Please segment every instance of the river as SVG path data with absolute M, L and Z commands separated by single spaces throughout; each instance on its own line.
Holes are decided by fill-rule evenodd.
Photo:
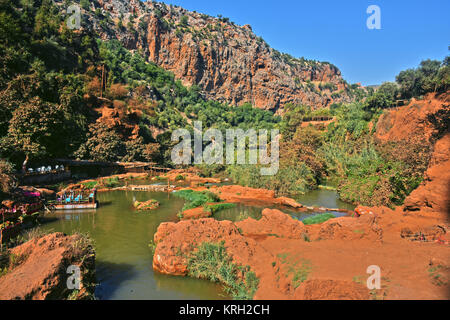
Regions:
M 152 256 L 148 244 L 152 241 L 159 224 L 163 222 L 178 221 L 177 214 L 184 205 L 184 200 L 166 193 L 119 191 L 112 191 L 98 194 L 100 206 L 96 211 L 72 211 L 51 213 L 45 216 L 40 228 L 70 234 L 75 232 L 88 233 L 94 241 L 96 252 L 96 271 L 98 284 L 95 294 L 98 299 L 131 299 L 135 300 L 156 299 L 229 299 L 223 292 L 220 285 L 203 280 L 163 275 L 154 272 L 152 268 Z M 295 199 L 306 205 L 336 208 L 353 209 L 349 205 L 338 200 L 335 192 L 327 190 L 316 190 Z M 259 218 L 264 207 L 239 205 L 234 208 L 215 213 L 215 218 L 219 220 L 227 219 L 235 221 L 247 217 Z M 148 212 L 141 212 L 134 210 L 132 205 L 134 200 L 143 201 L 155 198 L 161 204 L 157 210 Z M 281 210 L 300 220 L 312 214 L 299 213 L 289 210 Z

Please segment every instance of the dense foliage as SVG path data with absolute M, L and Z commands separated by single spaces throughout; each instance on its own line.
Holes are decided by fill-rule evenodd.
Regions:
M 131 53 L 117 41 L 102 42 L 97 35 L 86 29 L 76 32 L 68 28 L 57 6 L 50 0 L 39 0 L 15 1 L 0 0 L 0 156 L 9 159 L 18 167 L 25 158 L 35 161 L 52 158 L 73 158 L 115 161 L 158 161 L 170 166 L 171 130 L 188 127 L 192 132 L 192 120 L 202 121 L 204 128 L 213 127 L 223 129 L 234 127 L 270 128 L 281 120 L 270 112 L 254 109 L 249 104 L 236 108 L 202 98 L 198 86 L 186 87 L 170 73 L 152 63 L 148 63 L 139 53 Z M 89 8 L 89 3 L 84 1 L 81 6 Z
M 237 300 L 251 300 L 258 289 L 259 281 L 254 272 L 247 266 L 241 266 L 234 263 L 232 257 L 228 255 L 223 242 L 219 243 L 213 243 L 205 242 L 198 246 L 197 250 L 192 252 L 188 258 L 187 266 L 189 271 L 188 275 L 192 277 L 209 280 L 215 282 L 219 282 L 225 285 L 225 292 Z
M 400 87 L 399 94 L 405 98 L 417 97 L 425 94 L 429 92 L 446 92 L 450 87 L 450 65 L 449 67 L 450 57 L 448 57 L 442 62 L 435 60 L 425 60 L 421 62 L 419 67 L 415 69 L 410 69 L 400 72 L 396 79 L 396 80 Z
M 57 6 L 50 0 L 0 0 L 0 158 L 7 160 L 4 167 L 19 169 L 24 161 L 37 162 L 55 158 L 72 158 L 108 161 L 155 161 L 171 166 L 170 155 L 174 143 L 170 140 L 173 129 L 185 128 L 193 133 L 193 121 L 201 121 L 204 128 L 280 129 L 282 135 L 280 167 L 276 176 L 261 176 L 259 166 L 201 165 L 202 174 L 209 176 L 225 170 L 235 182 L 245 185 L 274 189 L 280 194 L 298 194 L 315 188 L 320 184 L 329 184 L 337 187 L 343 199 L 364 204 L 399 204 L 420 182 L 428 162 L 429 151 L 426 145 L 377 145 L 372 138 L 374 127 L 383 110 L 395 106 L 396 100 L 422 96 L 429 92 L 448 92 L 450 77 L 449 57 L 442 61 L 424 60 L 418 68 L 403 71 L 398 75 L 395 83 L 385 83 L 375 90 L 354 85 L 347 86 L 347 92 L 355 101 L 349 105 L 334 104 L 327 109 L 315 110 L 305 106 L 287 105 L 282 119 L 270 112 L 254 108 L 249 104 L 237 107 L 205 99 L 197 86 L 186 87 L 171 73 L 148 61 L 137 52 L 128 51 L 117 41 L 103 41 L 87 27 L 76 31 L 70 30 Z M 315 117 L 334 118 L 333 123 L 322 129 L 304 124 Z M 439 122 L 440 135 L 448 128 L 448 116 L 444 114 L 430 122 Z M 329 83 L 319 84 L 319 89 L 334 90 Z M 88 1 L 81 1 L 82 8 L 88 9 L 90 5 Z M 181 24 L 189 24 L 184 18 Z
M 302 221 L 304 225 L 308 225 L 319 224 L 328 221 L 329 219 L 336 218 L 334 217 L 336 216 L 331 213 L 324 213 L 316 215 L 307 218 L 303 220 Z
M 396 99 L 417 97 L 429 92 L 439 92 L 448 90 L 448 78 L 443 77 L 448 73 L 448 56 L 443 63 L 428 60 L 421 63 L 418 69 L 413 70 L 418 86 L 415 91 L 404 83 L 404 71 L 398 75 L 396 83 L 384 83 L 377 90 L 364 93 L 360 92 L 361 98 L 352 103 L 343 105 L 333 105 L 329 108 L 314 111 L 310 107 L 299 105 L 287 105 L 283 119 L 279 125 L 283 137 L 280 147 L 280 170 L 275 176 L 261 177 L 256 166 L 230 166 L 226 169 L 235 182 L 248 186 L 273 189 L 280 195 L 295 195 L 316 188 L 320 183 L 336 187 L 342 199 L 349 202 L 370 205 L 385 205 L 390 206 L 402 204 L 404 200 L 421 182 L 430 158 L 430 144 L 424 141 L 396 143 L 391 142 L 380 144 L 373 141 L 373 134 L 379 117 L 384 110 L 396 106 Z M 445 110 L 428 120 L 438 129 L 438 136 L 449 130 Z M 316 126 L 308 125 L 306 121 L 317 117 L 334 118 L 333 122 L 321 128 Z
M 175 196 L 182 198 L 187 201 L 182 210 L 183 211 L 199 207 L 204 205 L 208 203 L 212 203 L 219 202 L 220 200 L 217 195 L 207 191 L 203 192 L 196 191 L 190 190 L 182 190 L 175 192 Z

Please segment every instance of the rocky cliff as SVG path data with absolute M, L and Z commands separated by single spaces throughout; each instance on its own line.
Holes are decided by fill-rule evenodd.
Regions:
M 328 63 L 295 58 L 272 49 L 263 39 L 255 35 L 249 25 L 239 26 L 223 17 L 214 17 L 194 12 L 190 12 L 182 8 L 157 2 L 133 0 L 95 0 L 82 7 L 82 27 L 94 29 L 104 40 L 119 39 L 127 49 L 139 51 L 149 60 L 172 72 L 187 86 L 198 85 L 207 98 L 238 105 L 249 103 L 258 108 L 282 112 L 283 106 L 288 103 L 309 105 L 314 108 L 326 107 L 334 102 L 349 101 L 348 86 L 335 66 Z

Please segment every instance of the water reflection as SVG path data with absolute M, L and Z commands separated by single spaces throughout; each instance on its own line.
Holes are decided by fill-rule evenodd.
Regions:
M 183 200 L 165 193 L 111 191 L 97 195 L 101 206 L 96 211 L 76 211 L 56 212 L 45 216 L 42 228 L 66 233 L 81 232 L 88 232 L 94 241 L 96 249 L 96 271 L 99 284 L 96 290 L 96 295 L 101 299 L 223 299 L 221 287 L 207 281 L 182 277 L 171 277 L 155 274 L 152 268 L 152 256 L 148 246 L 161 222 L 178 221 L 177 214 L 185 204 Z M 160 208 L 154 211 L 146 212 L 138 212 L 133 209 L 133 198 L 139 201 L 154 199 L 160 202 Z M 111 205 L 102 206 L 105 202 Z
M 161 222 L 178 221 L 177 214 L 184 205 L 184 200 L 167 193 L 122 191 L 112 191 L 98 194 L 100 206 L 97 210 L 62 211 L 46 215 L 42 220 L 42 229 L 63 232 L 69 234 L 76 232 L 89 233 L 94 241 L 96 250 L 96 271 L 99 284 L 96 290 L 96 295 L 101 299 L 222 299 L 227 298 L 219 285 L 206 281 L 184 277 L 174 277 L 155 273 L 152 268 L 152 256 L 148 246 Z M 339 201 L 335 192 L 326 190 L 317 190 L 295 199 L 304 205 L 337 208 L 353 209 L 352 206 Z M 214 218 L 221 220 L 239 221 L 248 218 L 260 219 L 262 210 L 268 206 L 263 204 L 257 205 L 238 204 L 233 208 L 227 209 L 214 214 Z M 146 212 L 139 212 L 133 209 L 133 201 L 144 201 L 154 199 L 160 202 L 160 206 L 157 210 Z M 312 215 L 312 212 L 304 213 L 278 206 L 270 206 L 301 220 Z

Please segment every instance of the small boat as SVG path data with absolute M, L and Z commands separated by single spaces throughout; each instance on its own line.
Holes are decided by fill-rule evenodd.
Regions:
M 98 207 L 98 201 L 94 201 L 96 202 L 75 203 L 52 204 L 52 209 L 57 210 L 70 210 L 89 209 L 97 209 Z
M 55 201 L 48 201 L 48 207 L 52 210 L 69 210 L 92 209 L 97 209 L 99 205 L 98 201 L 96 199 L 96 191 L 94 188 L 87 196 L 82 193 L 76 194 L 72 192 L 72 193 L 68 195 L 64 195 Z

